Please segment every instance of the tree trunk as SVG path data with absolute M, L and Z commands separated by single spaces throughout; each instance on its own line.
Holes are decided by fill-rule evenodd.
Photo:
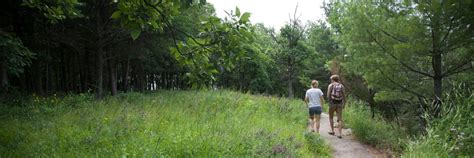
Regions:
M 169 89 L 167 90 L 171 89 L 171 77 L 170 72 L 167 72 L 166 75 L 166 89 Z
M 239 91 L 242 92 L 243 92 L 244 88 L 244 76 L 243 65 L 242 58 L 238 61 L 240 62 L 239 67 L 239 75 L 240 73 L 239 78 Z
M 390 105 L 393 111 L 395 119 L 396 119 L 396 122 L 399 128 L 401 125 L 398 117 L 398 113 L 395 106 L 393 105 L 395 104 L 392 104 Z
M 145 85 L 144 83 L 145 87 L 145 90 L 149 91 L 150 89 L 151 91 L 151 87 L 150 80 L 151 80 L 150 77 L 151 77 L 150 74 L 146 74 L 145 77 Z
M 373 120 L 375 117 L 375 102 L 374 98 L 376 93 L 375 92 L 375 91 L 369 88 L 368 91 L 369 95 L 368 99 L 368 103 L 370 107 L 372 114 L 372 116 L 371 116 Z
M 293 87 L 293 83 L 292 85 L 293 80 L 291 76 L 290 77 L 288 81 L 288 96 L 289 98 L 293 98 L 294 96 Z
M 62 77 L 61 81 L 62 89 L 59 91 L 63 91 L 66 92 L 70 91 L 70 78 L 68 68 L 69 62 L 65 56 L 65 53 L 61 53 L 61 59 L 59 65 L 60 63 L 61 79 Z
M 117 66 L 114 61 L 113 59 L 110 59 L 108 63 L 109 63 L 109 74 L 110 78 L 109 82 L 110 80 L 111 92 L 112 96 L 114 96 L 118 94 L 117 85 L 117 75 L 116 66 Z
M 442 53 L 440 50 L 440 45 L 438 45 L 440 41 L 439 34 L 440 33 L 439 20 L 437 17 L 439 17 L 439 13 L 435 12 L 434 18 L 430 19 L 432 20 L 432 28 L 431 32 L 432 38 L 432 65 L 434 73 L 433 78 L 433 85 L 434 95 L 433 109 L 432 113 L 434 117 L 438 117 L 437 116 L 440 111 L 439 107 L 440 107 L 441 103 L 442 93 L 442 77 L 443 79 L 442 72 Z
M 130 57 L 128 57 L 127 60 L 126 64 L 124 68 L 124 72 L 122 77 L 123 79 L 123 88 L 126 93 L 129 89 L 129 80 L 128 80 L 130 73 Z
M 0 94 L 3 94 L 7 92 L 8 80 L 8 78 L 7 73 L 8 69 L 6 61 L 2 61 L 0 65 Z
M 293 98 L 294 97 L 293 82 L 293 69 L 292 65 L 289 65 L 288 70 L 288 95 L 289 98 Z
M 100 45 L 97 51 L 97 73 L 96 79 L 97 77 L 96 84 L 96 99 L 101 99 L 103 96 L 103 67 L 104 57 L 103 59 L 104 52 L 102 47 Z
M 439 54 L 434 55 L 432 61 L 433 62 L 434 74 L 433 80 L 434 85 L 433 85 L 435 97 L 436 100 L 440 100 L 442 96 L 442 87 L 441 64 L 442 58 L 441 54 L 437 53 Z
M 160 75 L 160 89 L 165 89 L 164 85 L 165 81 L 164 77 L 165 79 L 164 75 L 165 77 L 165 72 L 162 72 Z
M 81 87 L 81 93 L 86 92 L 87 92 L 88 82 L 88 77 L 90 73 L 90 71 L 88 71 L 89 67 L 88 53 L 87 51 L 83 53 L 85 54 L 81 56 L 83 57 L 81 58 L 84 63 L 79 65 L 80 69 Z
M 145 74 L 143 66 L 143 62 L 141 60 L 137 62 L 139 63 L 138 64 L 137 68 L 138 66 L 137 77 L 137 87 L 138 91 L 143 92 L 145 88 L 145 80 L 144 82 L 145 78 Z
M 78 52 L 74 53 L 74 59 L 72 59 L 71 63 L 72 75 L 71 73 L 72 79 L 72 85 L 71 83 L 74 92 L 77 93 L 81 92 L 80 91 L 80 74 L 79 68 L 78 66 L 81 61 L 80 62 L 80 57 Z
M 104 78 L 104 66 L 105 58 L 104 60 L 105 55 L 104 48 L 104 35 L 103 28 L 105 28 L 102 16 L 104 10 L 102 9 L 105 9 L 103 1 L 98 1 L 94 4 L 95 12 L 95 26 L 93 26 L 95 30 L 95 34 L 97 35 L 97 39 L 95 45 L 97 49 L 97 61 L 96 86 L 96 99 L 101 99 L 103 96 L 103 90 L 104 84 L 103 86 Z
M 85 92 L 85 75 L 83 69 L 84 69 L 83 66 L 82 67 L 79 61 L 77 64 L 77 65 L 79 77 L 78 76 L 79 82 L 78 81 L 79 87 L 79 92 L 81 93 Z M 82 59 L 81 62 L 86 63 L 88 62 L 82 58 L 81 56 L 79 59 Z
M 34 72 L 32 73 L 33 75 L 33 81 L 34 85 L 33 85 L 35 90 L 37 94 L 41 95 L 45 95 L 43 87 L 43 72 L 41 70 L 42 65 L 38 60 L 38 62 L 34 68 L 33 67 Z
M 435 96 L 434 101 L 432 107 L 433 110 L 432 111 L 434 117 L 438 117 L 441 110 L 441 106 L 442 102 L 441 103 L 442 91 L 442 77 L 437 77 L 435 74 L 434 81 L 434 90 Z

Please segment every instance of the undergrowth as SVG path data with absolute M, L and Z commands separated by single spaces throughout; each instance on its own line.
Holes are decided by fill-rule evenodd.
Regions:
M 330 150 L 321 138 L 314 134 L 305 133 L 306 125 L 306 109 L 302 101 L 263 96 L 257 96 L 228 91 L 160 91 L 155 93 L 129 93 L 96 101 L 88 94 L 72 95 L 61 98 L 54 96 L 46 98 L 35 96 L 11 103 L 1 103 L 0 108 L 0 157 L 118 157 L 129 156 L 152 157 L 156 156 L 175 157 L 233 157 L 237 156 L 290 157 L 302 157 L 329 156 Z

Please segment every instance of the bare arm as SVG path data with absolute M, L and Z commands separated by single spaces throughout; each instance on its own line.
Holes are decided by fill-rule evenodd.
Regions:
M 332 89 L 331 83 L 328 87 L 327 94 L 326 92 L 327 95 L 327 97 L 330 101 L 330 97 L 331 87 Z
M 307 96 L 305 96 L 305 103 L 307 107 L 308 105 L 308 103 L 309 101 Z
M 323 106 L 324 104 L 324 98 L 322 94 L 319 98 L 320 98 L 321 108 L 325 107 Z
M 345 86 L 343 86 L 342 91 L 343 96 L 342 94 L 343 98 L 342 104 L 345 105 L 346 101 L 346 95 Z

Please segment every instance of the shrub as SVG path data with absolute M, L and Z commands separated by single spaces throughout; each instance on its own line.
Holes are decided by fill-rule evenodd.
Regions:
M 367 105 L 361 102 L 354 101 L 350 101 L 351 104 L 348 105 L 344 112 L 346 123 L 351 129 L 356 138 L 362 142 L 384 149 L 389 149 L 396 152 L 401 152 L 403 149 L 406 142 L 406 137 L 405 132 L 393 123 L 383 120 L 381 116 L 377 114 L 375 118 L 370 117 L 372 116 L 369 110 Z
M 410 142 L 404 156 L 409 157 L 417 157 L 421 156 L 434 157 L 459 157 L 464 156 L 469 157 L 474 155 L 474 128 L 472 124 L 474 121 L 474 117 L 473 113 L 474 109 L 474 96 L 471 89 L 464 85 L 462 85 L 454 89 L 453 89 L 451 93 L 447 93 L 443 103 L 441 116 L 437 119 L 433 119 L 429 124 L 427 135 Z

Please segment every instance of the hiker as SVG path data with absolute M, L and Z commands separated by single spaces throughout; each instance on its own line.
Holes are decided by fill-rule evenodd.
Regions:
M 309 109 L 309 117 L 311 121 L 310 120 L 311 131 L 314 132 L 316 131 L 319 135 L 320 120 L 320 116 L 322 111 L 323 99 L 324 94 L 323 93 L 318 87 L 318 81 L 316 80 L 312 80 L 311 84 L 311 88 L 306 91 L 305 100 L 306 105 Z
M 343 126 L 342 111 L 344 107 L 345 101 L 346 101 L 345 94 L 344 86 L 340 83 L 340 79 L 338 75 L 333 75 L 330 77 L 331 83 L 328 87 L 327 95 L 329 103 L 329 118 L 331 129 L 332 130 L 328 133 L 335 136 L 333 118 L 335 110 L 337 115 L 338 129 L 339 135 L 336 137 L 341 138 L 342 138 L 342 128 Z

